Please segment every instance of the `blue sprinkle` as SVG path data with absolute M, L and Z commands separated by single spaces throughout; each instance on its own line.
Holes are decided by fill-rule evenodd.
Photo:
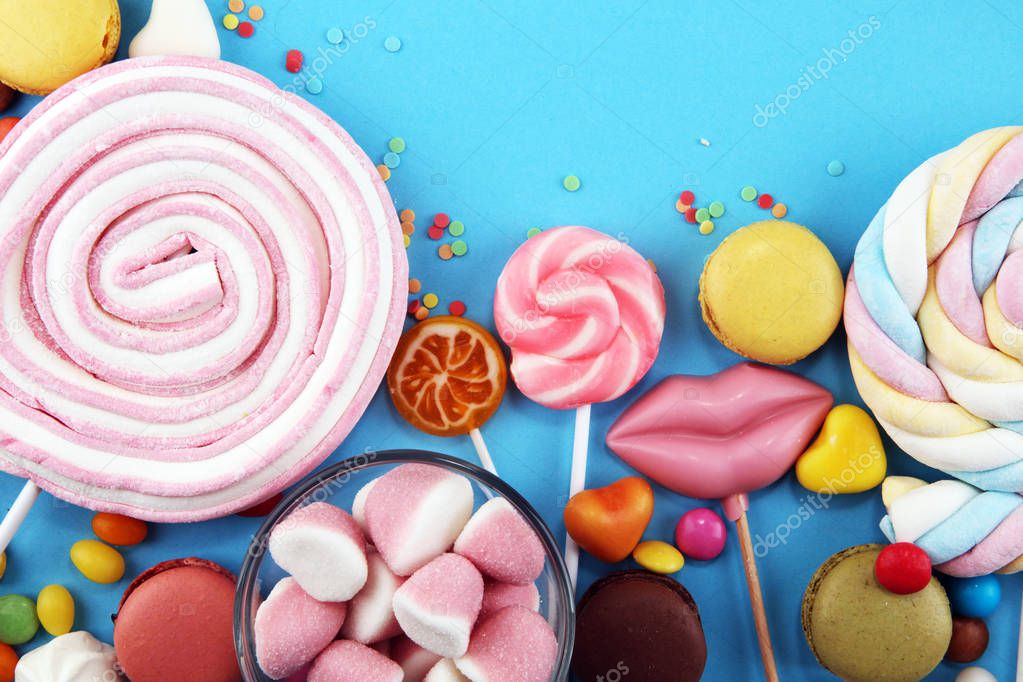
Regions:
M 323 83 L 317 76 L 310 76 L 305 83 L 305 87 L 308 92 L 313 95 L 321 93 L 323 89 Z
M 332 27 L 327 31 L 326 38 L 328 42 L 337 45 L 344 41 L 345 36 L 343 30 L 337 27 Z
M 402 46 L 402 41 L 398 37 L 394 36 L 388 36 L 384 42 L 384 46 L 386 50 L 392 53 L 398 52 Z
M 832 160 L 827 166 L 827 173 L 833 177 L 837 177 L 842 175 L 845 171 L 845 166 L 843 162 L 839 160 Z
M 397 168 L 400 164 L 400 159 L 399 155 L 393 152 L 389 152 L 384 155 L 383 160 L 384 165 L 391 169 Z

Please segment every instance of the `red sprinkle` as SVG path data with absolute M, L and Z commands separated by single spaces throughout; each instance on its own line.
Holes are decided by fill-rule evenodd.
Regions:
M 299 73 L 301 70 L 303 65 L 304 57 L 303 53 L 299 50 L 294 49 L 287 52 L 286 61 L 286 69 L 292 73 Z
M 450 303 L 448 309 L 450 314 L 456 316 L 463 316 L 467 310 L 466 306 L 463 302 L 459 300 L 455 300 Z
M 408 308 L 408 314 L 413 316 L 417 312 L 421 305 L 421 300 L 417 298 L 409 303 Z
M 238 512 L 237 516 L 253 518 L 266 516 L 276 508 L 283 498 L 283 494 L 279 493 L 251 507 Z
M 686 221 L 692 224 L 697 224 L 696 215 L 697 209 L 694 207 L 690 207 L 684 214 Z
M 761 194 L 757 200 L 759 207 L 763 209 L 768 209 L 772 207 L 774 203 L 773 197 L 769 194 Z
M 444 232 L 442 228 L 434 225 L 429 228 L 427 233 L 430 239 L 435 240 L 439 240 L 443 238 Z
M 254 32 L 254 25 L 251 23 L 246 21 L 239 24 L 237 28 L 237 34 L 243 38 L 249 38 L 253 36 Z
M 692 206 L 695 201 L 695 194 L 691 191 L 687 190 L 682 192 L 681 193 L 679 199 L 682 203 L 688 205 Z
M 451 222 L 449 216 L 445 213 L 439 213 L 435 215 L 434 221 L 434 225 L 440 228 L 447 228 Z

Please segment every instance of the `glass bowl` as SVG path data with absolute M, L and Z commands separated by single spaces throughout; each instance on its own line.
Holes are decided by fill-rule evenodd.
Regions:
M 235 645 L 243 678 L 250 682 L 270 682 L 270 678 L 261 671 L 256 660 L 253 627 L 256 609 L 275 584 L 287 575 L 269 556 L 267 549 L 269 534 L 283 518 L 297 508 L 315 502 L 329 502 L 350 512 L 355 493 L 371 480 L 404 463 L 424 463 L 443 468 L 465 476 L 472 484 L 477 508 L 485 501 L 496 496 L 504 497 L 519 512 L 540 538 L 546 554 L 544 569 L 536 584 L 541 597 L 540 611 L 554 630 L 558 643 L 558 651 L 551 679 L 560 682 L 568 679 L 575 624 L 573 592 L 558 545 L 540 516 L 522 496 L 500 479 L 469 462 L 434 452 L 407 450 L 394 450 L 361 454 L 316 472 L 300 482 L 265 520 L 251 542 L 240 572 L 235 603 L 234 626 Z

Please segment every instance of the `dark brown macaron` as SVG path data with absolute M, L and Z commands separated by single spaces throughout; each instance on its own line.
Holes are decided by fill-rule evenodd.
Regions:
M 594 682 L 618 679 L 630 682 L 696 682 L 702 675 L 707 659 L 706 641 L 697 606 L 689 592 L 678 582 L 668 577 L 639 570 L 615 572 L 594 583 L 584 594 L 577 609 L 576 636 L 572 668 L 580 682 Z

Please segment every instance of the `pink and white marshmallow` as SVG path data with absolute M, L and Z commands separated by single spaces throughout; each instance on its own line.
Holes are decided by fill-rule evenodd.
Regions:
M 483 601 L 479 618 L 484 619 L 488 616 L 510 606 L 520 606 L 535 612 L 539 611 L 540 601 L 539 592 L 535 584 L 521 585 L 491 581 L 485 581 Z
M 455 542 L 454 551 L 470 560 L 485 576 L 501 582 L 523 585 L 534 583 L 544 568 L 545 554 L 541 541 L 529 525 L 504 497 L 495 497 L 481 506 L 471 518 Z
M 365 517 L 370 539 L 393 572 L 400 576 L 408 576 L 434 559 L 449 550 L 471 517 L 474 502 L 472 486 L 465 477 L 433 465 L 423 464 L 405 464 L 395 468 L 378 479 L 366 496 Z
M 482 605 L 484 585 L 482 576 L 472 563 L 460 555 L 447 553 L 442 555 L 414 573 L 395 593 L 393 603 L 395 615 L 405 634 L 414 642 L 434 653 L 447 658 L 454 658 L 465 654 Z
M 307 678 L 308 682 L 403 682 L 403 671 L 398 664 L 371 648 L 356 642 L 341 640 L 330 644 L 316 659 Z
M 318 601 L 305 592 L 294 579 L 289 577 L 278 582 L 257 611 L 254 623 L 254 629 L 257 661 L 263 672 L 273 679 L 284 679 L 298 672 L 334 640 L 346 617 L 347 605 L 343 603 Z
M 368 533 L 365 517 L 365 507 L 366 499 L 378 479 L 373 479 L 364 485 L 356 494 L 353 500 L 352 507 L 352 515 L 355 520 L 364 533 Z
M 375 644 L 401 634 L 401 630 L 395 617 L 392 604 L 395 593 L 405 580 L 391 572 L 379 554 L 373 552 L 368 555 L 368 578 L 362 590 L 351 600 L 347 617 L 341 630 L 341 637 L 367 644 Z
M 474 682 L 548 682 L 556 660 L 558 646 L 554 632 L 543 617 L 525 608 L 514 606 L 502 610 L 484 620 L 477 626 L 465 655 L 455 660 L 456 665 L 463 674 Z
M 441 659 L 431 669 L 423 680 L 423 682 L 471 682 L 471 680 L 463 675 L 456 666 L 453 660 L 449 659 Z
M 352 516 L 340 508 L 320 501 L 295 510 L 275 527 L 269 537 L 269 550 L 273 559 L 279 566 L 292 575 L 301 587 L 314 598 L 321 601 L 344 602 L 355 596 L 365 585 L 368 575 L 365 538 Z
M 400 665 L 404 672 L 404 682 L 421 682 L 433 667 L 441 660 L 440 656 L 421 647 L 406 636 L 400 636 L 392 639 L 391 652 L 391 658 Z

